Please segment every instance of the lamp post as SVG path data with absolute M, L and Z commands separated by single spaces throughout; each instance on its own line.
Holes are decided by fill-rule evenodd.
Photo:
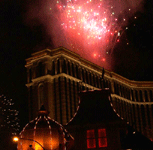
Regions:
M 13 141 L 16 142 L 18 142 L 20 140 L 18 139 L 31 141 L 35 142 L 40 146 L 42 147 L 40 148 L 44 148 L 42 149 L 45 150 L 45 148 L 37 141 L 33 139 L 29 139 L 16 137 L 13 137 Z

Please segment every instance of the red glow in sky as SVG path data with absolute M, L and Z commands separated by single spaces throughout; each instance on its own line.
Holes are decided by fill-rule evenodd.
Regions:
M 75 0 L 73 1 L 69 0 L 65 3 L 61 1 L 56 1 L 56 5 L 57 11 L 56 9 L 59 19 L 60 27 L 64 34 L 65 39 L 68 46 L 72 50 L 78 53 L 83 57 L 87 58 L 87 59 L 92 61 L 97 64 L 98 60 L 94 61 L 94 59 L 98 59 L 101 58 L 104 62 L 106 58 L 103 58 L 108 54 L 108 50 L 110 53 L 115 44 L 117 39 L 121 36 L 120 31 L 122 30 L 121 25 L 125 20 L 123 17 L 119 23 L 118 18 L 119 17 L 115 15 L 115 10 L 113 6 L 114 5 L 107 1 L 106 2 L 101 0 Z M 52 11 L 53 11 L 51 7 L 50 9 Z M 100 64 L 102 62 L 100 61 L 99 61 Z M 95 52 L 93 55 L 93 51 Z
M 47 23 L 45 19 L 42 14 L 41 19 L 43 23 L 45 21 L 46 29 L 51 36 L 53 40 L 55 47 L 63 46 L 79 54 L 84 58 L 89 60 L 101 66 L 108 64 L 107 58 L 113 51 L 115 44 L 119 42 L 121 37 L 124 32 L 129 17 L 133 12 L 135 6 L 138 6 L 138 2 L 135 0 L 120 1 L 116 0 L 74 0 L 50 0 L 43 8 L 40 12 L 46 13 L 51 20 Z M 40 14 L 36 13 L 35 14 L 40 18 Z M 43 1 L 41 5 L 44 5 Z M 30 10 L 33 11 L 35 10 Z

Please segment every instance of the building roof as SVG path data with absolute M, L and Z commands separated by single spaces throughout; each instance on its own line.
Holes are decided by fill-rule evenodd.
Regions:
M 23 150 L 25 150 L 31 145 L 36 148 L 39 145 L 36 145 L 35 141 L 41 145 L 46 149 L 58 148 L 61 145 L 65 146 L 65 143 L 64 145 L 65 140 L 71 144 L 72 141 L 73 143 L 73 138 L 67 131 L 63 126 L 56 121 L 52 119 L 48 116 L 48 111 L 45 110 L 44 106 L 42 106 L 38 114 L 38 117 L 28 123 L 23 129 L 20 134 L 20 140 L 18 144 L 18 149 L 23 148 Z M 70 146 L 69 144 L 68 146 Z
M 74 116 L 68 124 L 69 125 L 85 124 L 100 123 L 107 122 L 122 121 L 120 117 L 119 118 L 115 112 L 114 112 L 111 101 L 110 93 L 109 89 L 105 89 L 101 90 L 83 91 L 80 94 L 80 103 L 78 107 L 78 110 Z
M 70 127 L 76 126 L 83 127 L 86 125 L 89 126 L 94 125 L 96 126 L 100 124 L 108 125 L 110 123 L 112 126 L 117 123 L 119 128 L 120 127 L 123 126 L 126 132 L 122 137 L 121 135 L 121 144 L 122 148 L 126 149 L 130 149 L 132 148 L 134 150 L 140 149 L 144 150 L 147 148 L 148 150 L 149 146 L 152 150 L 153 146 L 153 143 L 147 138 L 139 132 L 138 132 L 132 128 L 132 127 L 127 124 L 126 120 L 122 120 L 122 118 L 117 114 L 115 109 L 114 109 L 112 104 L 111 102 L 111 98 L 110 94 L 109 89 L 103 89 L 99 90 L 87 91 L 82 91 L 80 94 L 80 102 L 78 108 L 78 109 L 75 115 L 67 125 L 68 129 Z

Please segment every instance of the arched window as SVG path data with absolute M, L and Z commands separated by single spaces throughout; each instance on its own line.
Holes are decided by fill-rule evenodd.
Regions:
M 115 82 L 114 81 L 115 93 L 115 94 L 119 95 L 119 88 L 117 83 Z
M 91 85 L 94 86 L 93 76 L 95 75 L 91 74 Z
M 100 81 L 98 76 L 96 77 L 97 87 L 100 88 Z
M 122 86 L 121 92 L 121 96 L 124 97 L 125 97 L 124 88 L 124 86 Z
M 138 101 L 138 93 L 136 89 L 135 93 L 136 101 Z
M 60 61 L 61 60 L 57 59 L 57 67 L 56 65 L 57 69 L 57 74 L 61 73 L 60 72 Z
M 108 80 L 104 80 L 105 82 L 105 88 L 108 88 Z
M 119 92 L 119 96 L 122 96 L 122 89 L 121 85 L 118 85 Z
M 130 99 L 130 89 L 127 89 L 127 98 Z
M 85 77 L 86 83 L 90 83 L 88 81 L 88 73 L 86 69 L 85 72 Z
M 140 96 L 140 101 L 143 102 L 142 93 L 141 89 L 139 92 Z
M 141 109 L 141 113 L 142 115 L 141 116 L 144 128 L 145 126 L 146 128 L 146 120 L 145 113 L 145 109 L 144 105 L 140 105 Z
M 134 100 L 134 94 L 132 89 L 131 91 L 131 96 L 133 102 Z
M 44 103 L 45 96 L 44 89 L 44 84 L 42 83 L 40 83 L 38 87 L 38 106 L 39 110 L 40 108 Z
M 67 73 L 66 66 L 66 60 L 64 58 L 63 63 L 62 67 L 64 68 L 62 68 L 63 72 L 63 73 Z
M 38 70 L 37 77 L 39 77 L 43 75 L 44 75 L 44 70 L 42 62 L 39 62 L 38 67 L 37 66 Z
M 78 69 L 78 65 L 76 65 L 76 76 L 79 80 L 79 74 L 77 73 L 79 73 Z
M 153 102 L 153 98 L 152 91 L 151 89 L 149 92 L 150 97 L 150 101 Z
M 147 121 L 145 121 L 149 123 L 148 124 L 149 128 L 151 128 L 151 122 L 150 117 L 151 119 L 150 112 L 149 105 L 146 105 L 147 118 Z
M 85 81 L 84 78 L 84 70 L 82 68 L 82 81 L 84 82 Z
M 30 67 L 29 72 L 29 82 L 31 82 L 32 78 L 32 71 Z
M 144 91 L 145 95 L 145 101 L 148 102 L 148 95 L 146 90 Z
M 70 61 L 68 61 L 68 62 L 68 75 L 72 74 L 71 73 L 70 68 L 71 70 Z
M 89 84 L 92 85 L 92 81 L 91 83 L 92 80 L 91 79 L 91 72 L 89 72 Z
M 116 95 L 116 89 L 117 91 L 116 87 L 116 83 L 114 81 L 114 92 Z
M 75 68 L 73 62 L 72 65 L 72 76 L 75 77 Z
M 112 93 L 111 82 L 109 80 L 109 88 L 111 93 Z
M 93 86 L 96 86 L 95 79 L 95 75 L 93 75 Z
M 52 75 L 55 75 L 55 63 L 56 62 L 52 61 Z

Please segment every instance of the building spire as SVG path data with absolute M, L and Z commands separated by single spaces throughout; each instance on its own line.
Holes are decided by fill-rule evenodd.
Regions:
M 49 113 L 45 108 L 45 107 L 46 106 L 42 105 L 38 113 L 38 115 L 48 115 Z

